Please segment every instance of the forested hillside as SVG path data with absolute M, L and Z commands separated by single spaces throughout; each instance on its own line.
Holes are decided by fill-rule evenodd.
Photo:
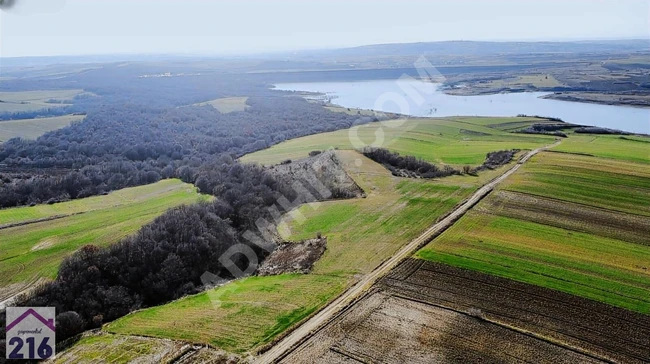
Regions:
M 66 109 L 86 113 L 85 120 L 46 134 L 36 140 L 13 139 L 0 145 L 0 208 L 32 204 L 51 203 L 101 194 L 126 187 L 152 183 L 165 178 L 178 178 L 196 185 L 200 191 L 218 197 L 213 202 L 175 208 L 162 215 L 136 233 L 107 248 L 88 245 L 63 261 L 57 279 L 18 301 L 19 305 L 57 307 L 57 340 L 62 340 L 83 330 L 100 326 L 138 308 L 160 304 L 202 289 L 201 274 L 209 272 L 222 279 L 233 279 L 233 273 L 218 259 L 232 246 L 245 247 L 253 256 L 241 253 L 231 256 L 232 263 L 244 272 L 253 258 L 260 262 L 273 250 L 275 242 L 263 234 L 273 231 L 276 217 L 301 203 L 331 198 L 356 196 L 338 187 L 337 176 L 309 172 L 307 162 L 293 168 L 302 171 L 287 176 L 292 167 L 272 169 L 239 163 L 237 157 L 286 140 L 306 135 L 345 128 L 378 120 L 374 118 L 334 112 L 301 98 L 270 91 L 265 87 L 252 83 L 221 83 L 225 90 L 215 91 L 196 84 L 192 78 L 180 77 L 169 81 L 132 79 L 123 85 L 107 77 L 90 87 L 96 96 L 66 101 L 74 104 Z M 235 95 L 245 87 L 250 93 L 245 111 L 221 113 L 211 106 L 195 106 L 191 104 L 214 96 Z M 261 233 L 262 245 L 245 233 Z M 320 194 L 314 183 L 329 187 L 328 193 Z M 328 163 L 338 163 L 330 155 L 322 154 Z M 307 187 L 301 191 L 293 186 L 294 181 Z M 281 198 L 291 203 L 282 205 L 276 204 Z M 77 74 L 78 82 L 84 82 L 84 76 Z M 171 86 L 177 86 L 177 93 L 171 93 Z
M 247 111 L 223 114 L 210 106 L 193 106 L 165 109 L 160 109 L 131 105 L 109 105 L 89 113 L 85 121 L 47 134 L 35 141 L 13 139 L 0 146 L 0 166 L 15 173 L 0 173 L 0 207 L 5 207 L 61 201 L 99 194 L 126 187 L 156 182 L 162 178 L 178 177 L 189 183 L 195 183 L 197 168 L 222 154 L 235 158 L 291 138 L 349 127 L 356 123 L 369 122 L 373 119 L 333 112 L 297 97 L 250 97 Z M 52 169 L 58 173 L 42 173 Z M 38 169 L 38 173 L 24 173 Z

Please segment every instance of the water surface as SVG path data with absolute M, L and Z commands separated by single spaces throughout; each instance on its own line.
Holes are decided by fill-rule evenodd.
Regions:
M 416 116 L 444 117 L 449 116 L 514 116 L 522 114 L 558 117 L 567 122 L 584 125 L 589 125 L 622 130 L 632 132 L 650 134 L 650 108 L 604 105 L 544 99 L 538 98 L 548 93 L 532 92 L 474 96 L 454 96 L 445 94 L 439 90 L 440 84 L 433 84 L 415 80 L 407 81 L 400 84 L 394 80 L 372 81 L 295 83 L 276 84 L 276 88 L 280 90 L 318 92 L 332 98 L 332 102 L 344 107 L 370 109 L 388 112 L 396 112 Z

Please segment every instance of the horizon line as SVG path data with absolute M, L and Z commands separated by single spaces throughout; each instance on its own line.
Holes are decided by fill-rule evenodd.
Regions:
M 650 34 L 646 37 L 637 36 L 610 38 L 580 38 L 550 39 L 546 40 L 538 39 L 518 40 L 514 39 L 502 40 L 479 40 L 461 39 L 411 42 L 399 42 L 373 43 L 351 46 L 339 46 L 310 48 L 308 47 L 268 51 L 245 51 L 225 52 L 221 53 L 215 52 L 192 52 L 184 53 L 181 51 L 166 51 L 145 53 L 127 52 L 98 53 L 76 54 L 31 55 L 15 56 L 2 56 L 0 53 L 0 59 L 41 58 L 45 58 L 64 57 L 68 58 L 126 56 L 166 56 L 189 57 L 235 57 L 278 54 L 302 52 L 329 51 L 351 49 L 375 46 L 438 43 L 531 43 L 568 43 L 591 42 L 641 41 L 650 41 Z

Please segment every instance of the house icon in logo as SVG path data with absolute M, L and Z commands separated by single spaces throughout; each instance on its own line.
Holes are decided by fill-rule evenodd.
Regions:
M 55 328 L 54 319 L 46 319 L 34 310 L 30 308 L 13 321 L 6 326 L 6 331 L 9 331 L 25 319 L 32 316 L 44 324 L 49 329 L 54 332 Z
M 8 307 L 6 311 L 6 349 L 7 359 L 50 359 L 55 357 L 56 334 L 55 329 L 56 307 Z

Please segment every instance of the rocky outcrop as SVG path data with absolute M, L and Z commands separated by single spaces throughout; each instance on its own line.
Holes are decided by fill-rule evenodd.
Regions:
M 300 242 L 284 242 L 277 247 L 262 264 L 258 269 L 257 275 L 262 276 L 277 275 L 285 273 L 299 273 L 306 274 L 311 271 L 315 262 L 322 256 L 326 249 L 327 239 L 326 237 L 311 239 Z

